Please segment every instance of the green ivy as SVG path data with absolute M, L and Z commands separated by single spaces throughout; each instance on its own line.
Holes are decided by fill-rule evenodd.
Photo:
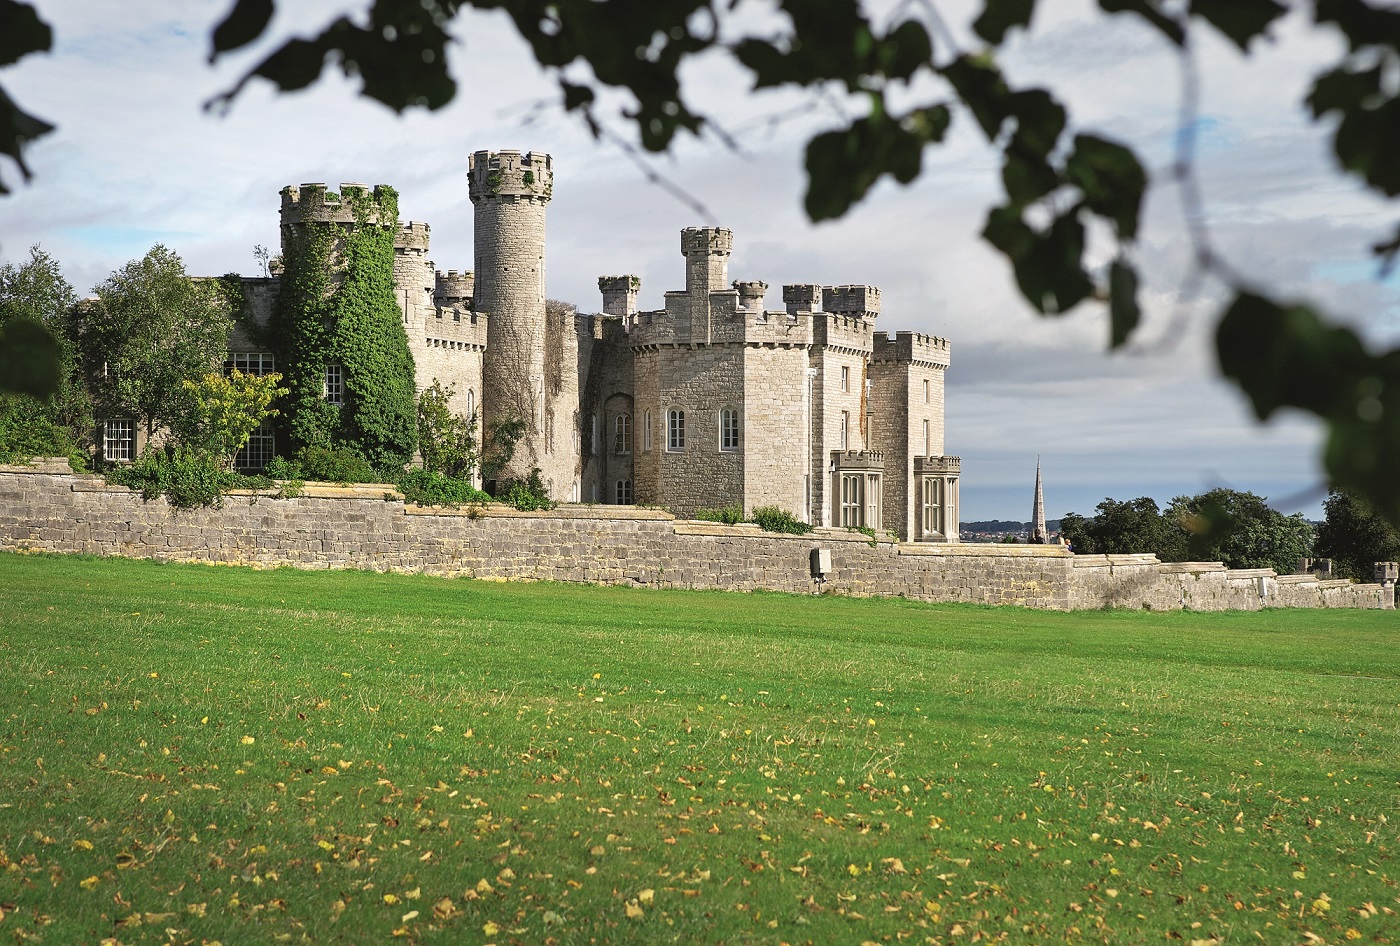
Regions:
M 343 194 L 355 211 L 355 224 L 304 224 L 283 234 L 284 273 L 274 316 L 275 335 L 289 393 L 284 401 L 285 429 L 293 448 L 312 446 L 352 450 L 393 480 L 412 456 L 416 443 L 414 364 L 394 294 L 393 247 L 398 218 L 397 195 L 389 188 L 380 188 L 372 194 Z M 343 366 L 346 401 L 343 406 L 330 405 L 323 396 L 324 368 L 330 362 Z

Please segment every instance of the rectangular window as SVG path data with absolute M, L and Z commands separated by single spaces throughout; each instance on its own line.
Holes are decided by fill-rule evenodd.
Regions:
M 344 375 L 343 366 L 337 363 L 327 363 L 325 367 L 323 393 L 326 401 L 333 405 L 340 406 L 344 404 Z
M 615 453 L 624 455 L 631 453 L 632 433 L 631 429 L 632 419 L 629 414 L 619 414 L 615 421 Z
M 649 408 L 644 412 L 643 447 L 644 451 L 649 453 L 652 449 L 652 414 Z
M 273 426 L 270 420 L 263 420 L 251 434 L 247 443 L 236 455 L 234 463 L 235 469 L 245 471 L 260 471 L 275 457 L 275 435 Z
M 924 456 L 931 455 L 930 421 L 926 419 L 922 423 L 923 446 L 922 451 Z
M 103 425 L 103 459 L 109 462 L 131 462 L 134 458 L 134 422 L 129 419 L 115 419 L 105 421 Z
M 849 449 L 850 411 L 842 411 L 840 418 L 840 424 L 839 441 L 840 449 L 844 451 Z
M 667 445 L 667 451 L 681 451 L 685 449 L 685 412 L 680 410 L 672 410 L 668 412 Z
M 881 507 L 881 478 L 879 474 L 868 474 L 866 478 L 866 512 L 864 525 L 877 529 L 881 528 L 882 524 Z
M 930 382 L 926 379 L 922 381 L 923 395 L 923 399 L 926 404 L 930 401 Z
M 843 527 L 856 528 L 863 526 L 863 497 L 864 475 L 859 473 L 846 473 L 841 475 L 841 497 L 840 522 Z
M 926 534 L 935 534 L 943 532 L 942 481 L 934 477 L 923 477 L 922 482 L 922 531 Z
M 264 376 L 275 372 L 276 368 L 274 355 L 270 353 L 246 352 L 230 352 L 224 363 L 225 375 L 229 374 L 235 369 L 246 375 Z
M 850 368 L 843 365 L 840 369 L 840 388 L 842 392 L 849 392 L 850 388 Z
M 629 505 L 633 503 L 633 497 L 632 482 L 629 478 L 617 481 L 615 491 L 615 503 L 619 505 Z
M 737 451 L 739 447 L 739 415 L 737 410 L 725 408 L 720 413 L 720 449 L 727 451 Z

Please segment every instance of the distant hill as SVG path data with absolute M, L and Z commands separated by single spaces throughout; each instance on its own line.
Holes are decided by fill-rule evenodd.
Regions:
M 1018 533 L 1028 531 L 1031 523 L 1006 520 L 987 520 L 984 521 L 963 522 L 959 524 L 960 531 L 964 533 Z M 1047 520 L 1046 524 L 1047 530 L 1053 533 L 1058 531 L 1060 527 L 1060 520 Z

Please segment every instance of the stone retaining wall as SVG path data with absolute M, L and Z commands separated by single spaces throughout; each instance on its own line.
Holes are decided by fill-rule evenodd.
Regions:
M 1256 609 L 1269 606 L 1394 608 L 1394 587 L 1276 575 L 1270 570 L 1230 571 L 1218 563 L 1162 564 L 1151 555 L 1075 556 L 1059 546 L 947 545 L 874 542 L 857 533 L 825 529 L 804 537 L 763 533 L 758 528 L 678 520 L 661 511 L 624 506 L 563 506 L 550 512 L 524 513 L 505 507 L 447 510 L 408 506 L 390 486 L 337 487 L 310 483 L 301 497 L 285 499 L 254 491 L 229 495 L 219 509 L 179 510 L 93 476 L 71 474 L 64 462 L 0 468 L 0 549 L 111 555 L 160 560 L 310 568 L 352 568 L 495 579 L 547 580 L 747 591 L 760 589 L 804 593 L 820 590 L 853 595 L 897 595 L 919 600 L 1006 604 L 1052 609 L 1118 607 L 1197 610 Z M 821 586 L 811 578 L 809 553 L 818 547 L 832 550 L 832 571 Z

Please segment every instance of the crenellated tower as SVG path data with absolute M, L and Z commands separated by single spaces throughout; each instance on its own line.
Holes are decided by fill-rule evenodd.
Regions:
M 567 499 L 577 476 L 576 409 L 561 397 L 564 376 L 568 375 L 566 342 L 573 337 L 572 324 L 553 330 L 546 318 L 545 275 L 546 207 L 552 195 L 553 173 L 550 155 L 515 151 L 477 151 L 469 158 L 469 195 L 474 207 L 475 309 L 487 316 L 488 343 L 483 362 L 483 431 L 488 438 L 499 423 L 524 421 L 526 431 L 516 444 L 511 462 L 498 474 L 502 478 L 524 478 L 537 466 L 555 499 Z

